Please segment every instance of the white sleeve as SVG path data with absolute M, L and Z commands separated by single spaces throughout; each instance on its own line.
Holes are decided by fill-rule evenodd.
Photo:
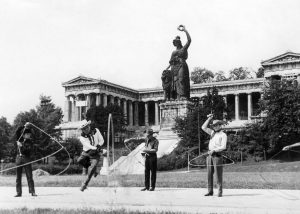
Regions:
M 227 136 L 224 132 L 221 138 L 221 145 L 213 150 L 216 152 L 220 152 L 226 149 L 227 141 Z
M 104 144 L 104 140 L 103 137 L 98 129 L 96 128 L 97 142 L 94 144 L 102 146 Z
M 98 149 L 96 147 L 91 145 L 88 141 L 88 140 L 81 136 L 80 138 L 79 136 L 79 139 L 82 144 L 84 148 L 88 149 L 92 149 L 93 150 Z

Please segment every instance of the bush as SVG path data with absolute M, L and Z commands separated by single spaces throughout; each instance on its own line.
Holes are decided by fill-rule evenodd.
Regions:
M 130 150 L 131 151 L 133 151 L 136 147 L 140 145 L 140 144 L 145 142 L 145 139 L 143 138 L 139 138 L 141 139 L 130 139 L 125 143 L 126 145 Z
M 3 163 L 3 170 L 11 168 L 16 166 L 16 164 L 14 163 Z M 3 174 L 6 175 L 15 175 L 16 173 L 16 169 L 11 169 L 13 170 L 4 171 Z
M 164 171 L 169 170 L 178 169 L 182 168 L 187 167 L 188 160 L 187 159 L 187 152 L 186 154 L 187 149 L 182 146 L 183 142 L 182 140 L 177 147 L 168 155 L 164 155 L 163 157 L 159 158 L 157 163 L 158 169 L 158 171 Z

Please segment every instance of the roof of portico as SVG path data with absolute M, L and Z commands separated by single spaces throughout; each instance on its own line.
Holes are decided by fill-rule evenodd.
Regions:
M 267 60 L 262 61 L 261 64 L 264 68 L 264 66 L 280 64 L 287 63 L 296 62 L 300 62 L 300 54 L 288 51 L 288 52 L 285 53 L 280 55 Z
M 64 87 L 72 86 L 83 85 L 101 84 L 112 86 L 116 88 L 120 88 L 134 93 L 138 93 L 138 91 L 134 89 L 130 88 L 120 85 L 104 80 L 100 79 L 97 79 L 86 77 L 82 75 L 79 76 L 70 80 L 66 82 L 63 82 L 62 85 Z
M 93 84 L 101 82 L 99 81 L 101 80 L 97 79 L 86 77 L 81 75 L 77 77 L 70 80 L 66 82 L 63 82 L 62 85 L 63 87 L 73 85 L 88 84 Z

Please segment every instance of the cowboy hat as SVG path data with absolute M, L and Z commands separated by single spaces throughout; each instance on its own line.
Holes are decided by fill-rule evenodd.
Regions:
M 152 135 L 154 133 L 153 130 L 154 129 L 148 129 L 147 132 L 148 135 Z
M 91 122 L 90 120 L 88 121 L 84 119 L 84 120 L 81 121 L 81 124 L 79 128 L 77 129 L 83 129 L 92 123 Z
M 224 121 L 220 120 L 213 120 L 212 124 L 210 126 L 214 127 L 215 126 L 219 125 L 223 125 L 226 123 Z

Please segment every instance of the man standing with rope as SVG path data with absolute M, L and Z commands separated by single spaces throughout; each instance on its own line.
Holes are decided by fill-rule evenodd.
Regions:
M 33 142 L 31 138 L 32 132 L 32 131 L 29 126 L 29 123 L 27 123 L 23 126 L 21 126 L 17 129 L 16 133 L 17 143 L 18 154 L 16 158 L 16 166 L 20 166 L 16 168 L 16 189 L 17 193 L 14 197 L 21 197 L 22 195 L 22 170 L 24 166 L 26 176 L 28 182 L 29 192 L 32 196 L 37 196 L 35 192 L 34 183 L 32 173 L 31 157 L 31 153 L 33 149 Z M 28 163 L 30 164 L 25 164 Z
M 213 116 L 212 114 L 209 114 L 207 119 L 202 126 L 203 131 L 210 135 L 209 148 L 207 160 L 208 180 L 208 193 L 204 195 L 207 196 L 212 196 L 213 194 L 213 178 L 214 170 L 216 173 L 218 188 L 218 197 L 222 197 L 223 190 L 222 186 L 223 166 L 223 162 L 222 151 L 226 149 L 227 140 L 227 136 L 222 130 L 222 125 L 224 125 L 224 121 L 218 120 L 214 120 L 211 126 L 211 130 L 208 126 L 209 122 L 212 120 Z
M 85 181 L 82 185 L 80 189 L 82 191 L 84 191 L 87 187 L 90 180 L 92 176 L 96 177 L 98 174 L 97 166 L 99 162 L 100 158 L 100 152 L 103 151 L 100 147 L 104 144 L 104 140 L 100 132 L 97 128 L 91 129 L 91 121 L 89 121 L 83 120 L 83 123 L 80 128 L 82 131 L 82 133 L 79 139 L 83 146 L 83 151 L 81 155 L 78 159 L 77 162 L 87 168 L 91 165 L 91 168 Z
M 152 129 L 148 129 L 147 132 L 147 136 L 145 139 L 145 148 L 143 151 L 142 155 L 145 156 L 145 186 L 141 191 L 149 190 L 150 191 L 154 191 L 155 189 L 156 180 L 157 164 L 157 155 L 156 153 L 158 150 L 159 141 L 153 136 L 153 132 L 154 133 Z M 150 171 L 151 173 L 151 189 L 150 186 Z

